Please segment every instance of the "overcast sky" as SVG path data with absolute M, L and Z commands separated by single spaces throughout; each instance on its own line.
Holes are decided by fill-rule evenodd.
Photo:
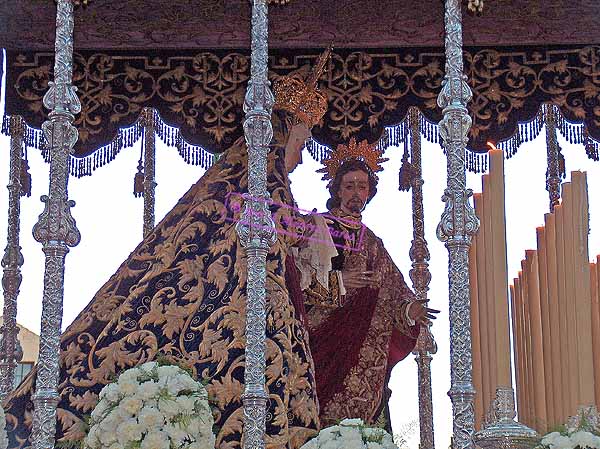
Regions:
M 66 262 L 63 328 L 71 322 L 142 239 L 143 199 L 133 197 L 133 181 L 140 152 L 139 144 L 132 148 L 124 150 L 109 165 L 99 169 L 90 177 L 69 180 L 69 198 L 77 202 L 72 212 L 82 236 L 81 243 L 67 255 Z M 432 275 L 429 295 L 432 307 L 443 310 L 434 326 L 434 333 L 439 349 L 432 363 L 436 444 L 439 449 L 448 447 L 451 433 L 451 407 L 447 392 L 450 386 L 447 263 L 447 250 L 436 238 L 434 233 L 444 206 L 440 199 L 446 182 L 445 158 L 439 146 L 423 142 L 423 167 L 426 225 L 426 236 L 431 254 L 430 268 Z M 536 141 L 524 144 L 513 158 L 506 162 L 506 195 L 508 262 L 509 279 L 515 277 L 526 249 L 535 249 L 535 227 L 543 224 L 543 214 L 548 211 L 548 196 L 545 190 L 546 155 L 545 136 L 543 131 Z M 385 155 L 389 160 L 380 176 L 377 195 L 367 207 L 364 222 L 380 237 L 409 284 L 410 261 L 408 255 L 412 234 L 411 200 L 410 192 L 398 192 L 398 174 L 402 153 L 400 148 L 389 148 Z M 32 196 L 21 200 L 21 243 L 25 260 L 18 313 L 18 322 L 37 333 L 40 327 L 44 258 L 40 244 L 34 241 L 30 231 L 44 207 L 38 198 L 48 192 L 48 167 L 37 150 L 28 151 L 32 178 Z M 203 169 L 186 164 L 174 148 L 168 148 L 160 144 L 157 150 L 156 218 L 158 222 L 203 173 Z M 418 418 L 417 371 L 413 355 L 395 367 L 391 380 L 392 396 L 391 409 L 394 428 L 400 429 Z M 292 175 L 292 190 L 300 208 L 323 211 L 328 194 L 320 174 L 314 173 L 321 165 L 305 154 L 303 163 Z M 587 159 L 583 147 L 566 143 L 561 139 L 568 170 L 588 171 L 589 192 L 600 191 L 600 164 Z M 589 242 L 591 260 L 600 252 L 600 201 L 590 201 L 591 230 Z M 9 139 L 0 135 L 0 186 L 8 185 Z M 4 248 L 6 240 L 7 189 L 0 193 L 0 247 Z M 481 191 L 480 175 L 469 174 L 468 185 L 475 191 Z M 418 448 L 418 426 L 413 426 L 409 447 Z

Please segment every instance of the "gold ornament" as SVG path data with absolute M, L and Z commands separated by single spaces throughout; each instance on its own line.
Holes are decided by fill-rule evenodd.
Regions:
M 350 139 L 348 146 L 341 144 L 332 152 L 331 157 L 323 160 L 324 167 L 316 171 L 319 173 L 324 173 L 322 180 L 330 180 L 328 187 L 330 186 L 338 171 L 345 162 L 352 160 L 359 160 L 365 163 L 370 175 L 374 176 L 375 180 L 378 180 L 376 173 L 383 170 L 382 163 L 388 161 L 388 158 L 382 158 L 383 150 L 377 150 L 375 144 L 369 144 L 366 139 L 357 144 L 354 137 Z
M 327 109 L 327 95 L 317 88 L 318 80 L 324 71 L 327 62 L 331 54 L 332 47 L 329 47 L 319 58 L 315 66 L 305 81 L 291 76 L 284 76 L 279 78 L 274 85 L 275 99 L 275 108 L 287 111 L 294 115 L 298 120 L 303 122 L 310 128 L 319 123 Z

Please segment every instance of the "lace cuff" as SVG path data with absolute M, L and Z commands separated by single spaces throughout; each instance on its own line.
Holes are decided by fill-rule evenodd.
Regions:
M 408 316 L 408 312 L 413 302 L 404 300 L 400 303 L 400 307 L 398 308 L 394 318 L 394 324 L 395 328 L 403 334 L 409 337 L 414 338 L 414 326 L 417 324 Z

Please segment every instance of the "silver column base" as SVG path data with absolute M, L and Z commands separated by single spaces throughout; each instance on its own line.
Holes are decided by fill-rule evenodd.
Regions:
M 531 449 L 537 445 L 540 437 L 536 431 L 522 424 L 515 420 L 516 415 L 513 389 L 499 387 L 496 391 L 496 398 L 493 403 L 491 413 L 491 420 L 485 427 L 474 435 L 474 440 L 477 445 L 484 449 Z

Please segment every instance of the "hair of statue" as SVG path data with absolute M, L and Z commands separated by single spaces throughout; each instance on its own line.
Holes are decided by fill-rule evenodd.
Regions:
M 327 201 L 326 206 L 329 211 L 339 207 L 340 205 L 339 191 L 341 187 L 342 179 L 345 174 L 355 171 L 363 171 L 368 175 L 369 183 L 369 194 L 366 203 L 367 205 L 377 192 L 377 180 L 374 174 L 370 171 L 365 162 L 358 159 L 352 159 L 343 163 L 337 172 L 329 187 L 330 197 Z

